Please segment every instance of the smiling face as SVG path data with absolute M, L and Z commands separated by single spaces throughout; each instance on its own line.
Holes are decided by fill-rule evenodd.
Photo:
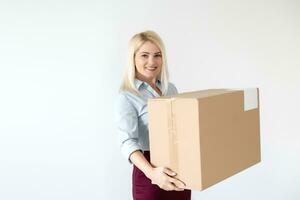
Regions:
M 135 60 L 136 72 L 136 77 L 141 80 L 153 83 L 157 80 L 157 78 L 161 71 L 162 65 L 162 53 L 158 47 L 158 46 L 153 43 L 149 41 L 147 41 L 139 48 L 135 55 L 134 62 Z

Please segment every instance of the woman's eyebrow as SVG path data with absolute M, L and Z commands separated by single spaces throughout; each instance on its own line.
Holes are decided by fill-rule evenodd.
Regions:
M 148 52 L 141 52 L 140 54 L 146 53 L 144 54 L 151 54 Z M 153 53 L 156 54 L 161 54 L 160 50 L 159 52 Z

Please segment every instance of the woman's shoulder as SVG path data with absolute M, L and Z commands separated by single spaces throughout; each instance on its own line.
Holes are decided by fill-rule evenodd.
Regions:
M 129 92 L 124 90 L 120 90 L 119 92 L 118 90 L 116 101 L 120 103 L 121 102 L 128 102 L 129 101 L 128 97 L 129 93 L 128 95 Z
M 116 96 L 115 102 L 114 103 L 115 111 L 117 114 L 122 113 L 131 112 L 135 110 L 134 108 L 134 104 L 131 99 L 129 95 L 130 95 L 130 92 L 126 91 L 119 91 Z
M 174 83 L 170 82 L 168 84 L 168 95 L 178 94 L 178 92 L 177 88 Z
M 125 90 L 120 90 L 117 95 L 117 97 L 116 101 L 120 104 L 134 104 L 135 100 L 136 102 L 137 96 L 137 95 L 132 92 Z

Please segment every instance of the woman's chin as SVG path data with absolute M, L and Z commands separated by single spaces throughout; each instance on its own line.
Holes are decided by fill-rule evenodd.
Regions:
M 146 76 L 147 79 L 152 79 L 156 78 L 156 73 L 151 73 L 153 74 L 148 73 Z

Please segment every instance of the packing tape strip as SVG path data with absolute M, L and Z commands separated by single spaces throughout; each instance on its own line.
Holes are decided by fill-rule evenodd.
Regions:
M 174 104 L 175 98 L 171 98 L 170 101 L 169 105 L 168 120 L 168 131 L 169 141 L 170 163 L 171 161 L 170 165 L 172 166 L 172 170 L 178 173 L 178 152 L 177 154 L 178 148 L 178 139 L 176 127 L 176 120 L 174 110 Z

